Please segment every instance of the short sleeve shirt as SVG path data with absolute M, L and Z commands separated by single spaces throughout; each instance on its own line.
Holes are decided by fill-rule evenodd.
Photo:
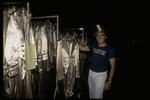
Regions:
M 114 58 L 115 58 L 115 53 L 113 48 L 112 48 L 108 45 L 104 47 L 99 47 L 98 44 L 92 44 L 88 46 L 90 47 L 89 48 L 92 53 L 91 62 L 90 68 L 92 71 L 99 72 L 103 72 L 107 70 L 108 68 L 109 59 Z

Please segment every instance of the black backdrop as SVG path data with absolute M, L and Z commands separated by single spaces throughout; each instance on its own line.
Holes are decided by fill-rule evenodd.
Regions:
M 147 5 L 146 7 L 145 3 L 139 2 L 105 2 L 101 1 L 97 2 L 92 1 L 80 2 L 74 1 L 76 2 L 63 2 L 65 1 L 59 2 L 53 2 L 51 1 L 47 2 L 43 2 L 39 1 L 41 2 L 30 2 L 31 9 L 30 9 L 33 17 L 40 16 L 60 15 L 59 16 L 59 23 L 60 29 L 84 27 L 85 31 L 88 35 L 88 39 L 90 39 L 92 44 L 94 40 L 93 36 L 94 32 L 94 26 L 99 23 L 103 25 L 106 30 L 108 34 L 108 38 L 107 40 L 108 44 L 112 46 L 115 50 L 117 61 L 116 70 L 115 74 L 114 79 L 112 82 L 112 86 L 111 90 L 105 93 L 104 98 L 112 97 L 116 98 L 117 97 L 131 97 L 129 96 L 136 97 L 143 96 L 145 91 L 144 85 L 144 81 L 145 71 L 144 69 L 146 64 L 145 62 L 146 54 L 145 46 L 146 40 L 146 34 L 144 31 L 145 24 L 144 23 L 145 16 Z

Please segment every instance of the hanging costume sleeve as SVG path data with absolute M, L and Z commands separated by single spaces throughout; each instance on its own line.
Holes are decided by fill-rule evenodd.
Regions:
M 64 79 L 64 75 L 63 72 L 64 74 L 63 67 L 62 59 L 63 61 L 62 56 L 62 40 L 61 40 L 57 42 L 57 54 L 56 67 L 56 77 L 59 81 L 60 80 Z
M 80 73 L 79 60 L 79 44 L 76 44 L 75 51 L 75 59 L 76 63 L 75 61 L 76 67 L 76 78 L 80 78 Z

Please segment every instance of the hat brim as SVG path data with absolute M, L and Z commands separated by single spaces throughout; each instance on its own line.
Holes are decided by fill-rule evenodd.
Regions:
M 101 31 L 97 31 L 93 36 L 94 37 L 96 37 L 97 34 L 105 31 L 106 30 L 99 30 Z

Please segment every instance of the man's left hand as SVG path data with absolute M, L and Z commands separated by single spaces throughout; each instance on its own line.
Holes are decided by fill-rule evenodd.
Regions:
M 110 89 L 111 85 L 109 82 L 106 82 L 104 86 L 104 91 L 108 91 Z

